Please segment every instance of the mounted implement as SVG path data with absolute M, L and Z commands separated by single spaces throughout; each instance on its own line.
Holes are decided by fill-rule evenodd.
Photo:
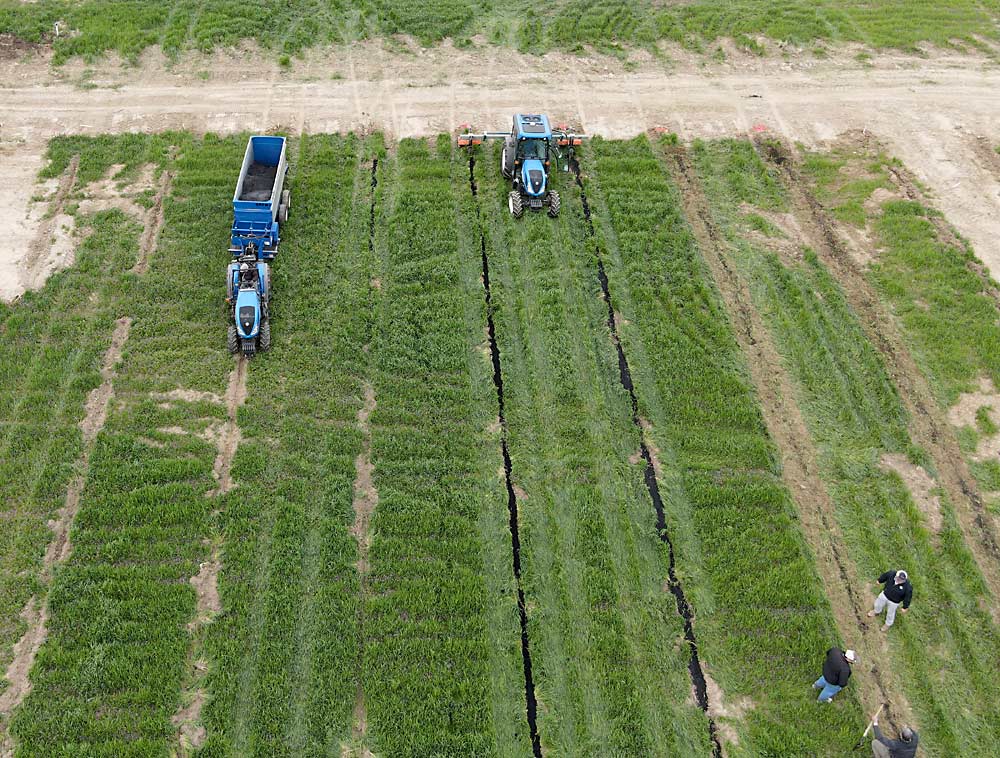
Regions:
M 232 227 L 230 253 L 233 259 L 227 268 L 227 303 L 230 307 L 230 322 L 226 341 L 230 352 L 250 356 L 270 348 L 270 268 L 267 261 L 273 260 L 278 250 L 280 226 L 287 220 L 291 194 L 283 186 L 288 167 L 286 157 L 286 141 L 284 137 L 252 136 L 249 140 L 233 200 L 234 219 Z
M 549 216 L 556 217 L 560 210 L 560 195 L 549 187 L 549 169 L 552 161 L 569 160 L 575 147 L 582 144 L 583 136 L 569 132 L 563 127 L 551 128 L 547 116 L 536 114 L 514 114 L 511 133 L 499 132 L 471 133 L 467 130 L 458 136 L 458 146 L 471 148 L 489 140 L 504 140 L 500 161 L 501 174 L 512 182 L 512 189 L 508 196 L 508 207 L 514 218 L 521 218 L 526 207 L 538 211 L 547 206 Z

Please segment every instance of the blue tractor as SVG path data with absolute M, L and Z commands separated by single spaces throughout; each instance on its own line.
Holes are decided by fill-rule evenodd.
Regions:
M 239 257 L 229 264 L 227 271 L 227 302 L 230 306 L 232 321 L 228 328 L 227 342 L 230 352 L 250 357 L 259 352 L 267 351 L 270 347 L 271 338 L 270 325 L 270 268 L 267 262 L 260 260 L 252 242 Z
M 575 147 L 581 145 L 583 137 L 569 132 L 563 128 L 552 129 L 547 116 L 538 114 L 514 114 L 511 132 L 488 132 L 476 134 L 467 131 L 458 137 L 458 146 L 473 147 L 487 140 L 500 139 L 504 141 L 500 162 L 501 175 L 512 182 L 512 189 L 508 196 L 508 207 L 514 217 L 519 218 L 523 215 L 525 207 L 538 211 L 547 206 L 549 216 L 556 217 L 560 210 L 560 195 L 549 187 L 549 168 L 553 160 L 569 159 Z
M 268 264 L 278 253 L 280 225 L 287 221 L 291 195 L 283 186 L 288 169 L 285 137 L 253 136 L 249 139 L 233 200 L 234 219 L 231 232 L 230 253 L 232 260 L 227 269 L 227 302 L 231 308 L 231 318 L 227 338 L 229 351 L 249 357 L 270 348 L 270 270 Z

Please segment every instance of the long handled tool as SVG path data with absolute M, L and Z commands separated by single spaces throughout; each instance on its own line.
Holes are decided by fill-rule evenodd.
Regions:
M 878 710 L 872 719 L 869 723 L 865 731 L 864 731 L 862 739 L 867 738 L 868 734 L 872 729 L 883 709 L 885 704 L 884 703 L 880 705 Z
M 885 706 L 884 702 L 879 708 L 868 724 L 862 736 L 854 748 L 854 751 L 862 747 L 867 740 L 869 734 L 878 718 Z

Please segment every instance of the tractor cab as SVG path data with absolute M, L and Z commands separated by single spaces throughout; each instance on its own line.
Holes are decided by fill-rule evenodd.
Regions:
M 505 140 L 501 167 L 503 175 L 513 180 L 515 190 L 523 194 L 530 207 L 540 210 L 547 195 L 549 156 L 549 145 L 552 135 L 547 117 L 543 115 L 525 114 L 516 114 L 513 118 L 511 135 Z

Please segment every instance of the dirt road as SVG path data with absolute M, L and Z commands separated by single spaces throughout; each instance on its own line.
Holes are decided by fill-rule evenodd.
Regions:
M 30 197 L 42 191 L 34 182 L 47 138 L 60 134 L 187 129 L 222 133 L 277 128 L 317 132 L 378 128 L 397 138 L 448 131 L 467 121 L 482 128 L 504 128 L 515 110 L 538 109 L 593 134 L 626 138 L 652 127 L 664 127 L 686 138 L 737 135 L 762 127 L 808 146 L 820 145 L 849 129 L 863 129 L 875 134 L 933 190 L 939 207 L 971 243 L 995 276 L 1000 276 L 1000 157 L 992 150 L 1000 141 L 1000 68 L 980 59 L 938 56 L 931 59 L 879 57 L 874 67 L 866 67 L 846 55 L 834 60 L 735 59 L 724 65 L 707 66 L 699 59 L 666 65 L 651 58 L 625 66 L 616 60 L 553 54 L 535 58 L 496 48 L 418 50 L 402 53 L 370 43 L 314 54 L 289 72 L 251 53 L 213 55 L 168 67 L 154 52 L 136 68 L 109 63 L 93 69 L 76 63 L 54 71 L 44 58 L 0 64 L 4 108 L 0 112 L 0 203 L 14 224 L 14 233 L 0 249 L 0 298 L 11 299 L 31 280 L 22 263 L 40 228 L 40 211 Z

